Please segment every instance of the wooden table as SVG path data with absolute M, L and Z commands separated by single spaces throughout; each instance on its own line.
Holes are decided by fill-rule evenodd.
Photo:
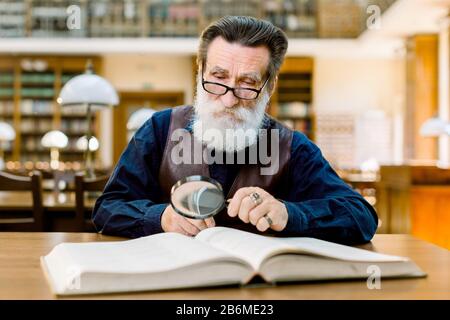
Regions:
M 75 211 L 76 207 L 75 202 L 75 192 L 60 192 L 57 194 L 54 192 L 43 192 L 43 203 L 45 211 L 45 217 L 46 231 L 51 231 L 66 232 L 75 231 L 73 221 L 75 217 Z M 31 192 L 3 191 L 0 194 L 0 214 L 13 210 L 22 210 L 27 211 L 32 208 L 32 199 Z M 96 197 L 89 197 L 85 196 L 85 207 L 87 211 L 92 211 L 95 205 Z
M 410 299 L 450 299 L 450 251 L 407 235 L 376 235 L 372 242 L 361 247 L 370 250 L 385 253 L 410 257 L 414 261 L 428 274 L 428 278 L 410 279 L 382 279 L 380 290 L 369 290 L 365 281 L 353 281 L 291 284 L 287 285 L 250 287 L 245 288 L 231 287 L 223 288 L 191 289 L 167 291 L 87 296 L 80 297 L 84 299 L 232 299 Z M 54 299 L 40 266 L 39 257 L 48 254 L 56 244 L 63 242 L 109 241 L 121 239 L 98 234 L 76 233 L 0 233 L 0 299 Z
M 60 192 L 57 194 L 54 192 L 43 192 L 43 204 L 45 209 L 49 211 L 75 211 L 75 192 Z M 27 210 L 32 207 L 32 199 L 31 192 L 9 191 L 2 191 L 0 194 L 0 210 L 5 211 L 9 209 L 13 209 L 17 210 L 22 209 Z M 85 207 L 91 210 L 94 206 L 96 198 L 90 198 L 86 197 L 85 202 Z

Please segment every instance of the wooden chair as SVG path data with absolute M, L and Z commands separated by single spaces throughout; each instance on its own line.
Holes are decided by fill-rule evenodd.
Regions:
M 9 208 L 5 205 L 0 213 L 0 231 L 44 231 L 44 210 L 43 203 L 42 180 L 42 174 L 38 171 L 32 171 L 28 177 L 15 175 L 0 171 L 0 191 L 27 191 L 32 193 L 32 206 L 28 208 L 26 206 L 22 207 L 18 207 L 12 206 Z
M 53 180 L 53 190 L 72 191 L 76 190 L 75 189 L 75 182 L 74 184 L 75 176 L 75 172 L 70 170 L 62 171 L 58 170 L 54 170 L 48 173 L 49 177 L 50 175 L 50 180 Z
M 87 210 L 85 206 L 85 193 L 91 194 L 91 196 L 93 192 L 102 192 L 110 176 L 103 176 L 92 178 L 86 178 L 83 172 L 78 172 L 75 176 L 75 193 L 76 211 L 76 215 L 74 227 L 74 231 L 85 232 L 97 232 L 90 216 L 91 214 L 90 210 Z

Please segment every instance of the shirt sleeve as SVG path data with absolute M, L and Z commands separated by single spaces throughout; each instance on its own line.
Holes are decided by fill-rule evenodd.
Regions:
M 289 163 L 288 177 L 289 192 L 284 201 L 288 212 L 288 222 L 286 227 L 282 232 L 289 235 L 313 237 L 325 240 L 346 244 L 354 244 L 367 242 L 371 240 L 377 228 L 378 220 L 376 212 L 370 204 L 339 177 L 322 154 L 318 147 L 308 140 L 301 133 L 295 133 L 292 148 L 291 159 Z
M 93 211 L 92 218 L 95 226 L 98 231 L 105 234 L 135 238 L 147 235 L 163 232 L 161 225 L 161 216 L 168 204 L 161 201 L 161 191 L 158 180 L 159 167 L 164 147 L 160 140 L 158 134 L 160 130 L 155 125 L 161 122 L 162 115 L 167 119 L 167 114 L 163 115 L 155 114 L 136 133 L 121 156 L 107 184 L 103 193 L 97 200 Z

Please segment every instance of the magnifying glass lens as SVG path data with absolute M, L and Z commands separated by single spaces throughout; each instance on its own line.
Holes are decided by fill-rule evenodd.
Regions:
M 171 198 L 171 203 L 176 212 L 184 216 L 195 219 L 204 219 L 213 216 L 222 210 L 225 202 L 224 196 L 220 184 L 212 179 L 200 176 L 191 176 L 177 182 L 172 189 Z

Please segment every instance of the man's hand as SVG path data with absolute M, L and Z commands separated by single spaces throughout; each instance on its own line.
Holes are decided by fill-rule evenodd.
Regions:
M 286 227 L 288 219 L 288 215 L 286 207 L 284 204 L 276 199 L 270 194 L 264 190 L 258 187 L 246 187 L 240 189 L 235 193 L 228 206 L 228 214 L 230 217 L 234 217 L 238 216 L 244 223 L 253 223 L 259 231 L 263 232 L 270 228 L 276 231 L 281 231 Z M 254 192 L 258 193 L 262 201 L 257 205 L 250 196 Z M 273 221 L 271 225 L 269 225 L 269 220 Z
M 186 218 L 175 212 L 171 205 L 168 205 L 164 211 L 161 217 L 161 226 L 164 232 L 175 232 L 183 234 L 189 236 L 194 236 L 202 230 L 211 227 L 215 227 L 215 222 L 213 218 L 208 218 L 204 220 L 190 219 Z

